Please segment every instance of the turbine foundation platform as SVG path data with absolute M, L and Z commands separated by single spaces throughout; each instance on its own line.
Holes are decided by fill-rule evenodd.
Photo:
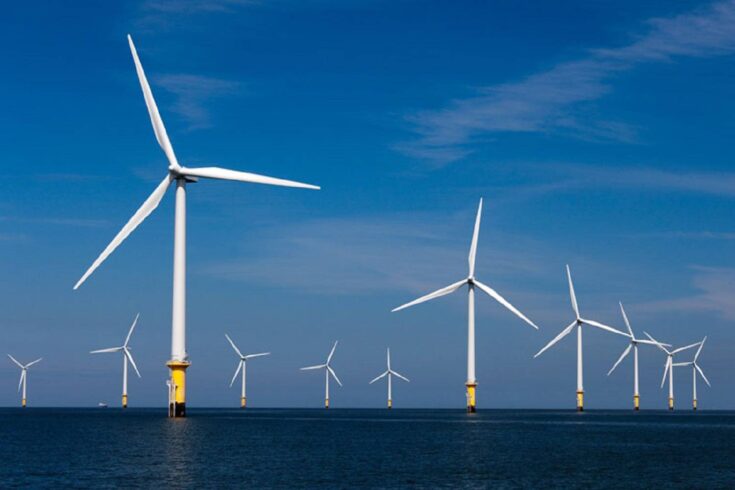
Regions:
M 123 409 L 127 408 L 128 404 L 128 398 L 126 394 L 123 394 L 122 397 L 122 407 Z
M 467 413 L 476 413 L 476 390 L 477 382 L 471 382 L 473 383 L 468 382 L 466 385 Z
M 247 404 L 246 397 L 241 397 L 241 409 L 245 409 Z
M 22 408 L 26 408 L 26 400 L 24 397 L 22 400 Z
M 695 398 L 693 401 L 693 410 L 696 411 L 697 409 L 697 401 Z
M 325 409 L 329 409 L 329 400 L 327 397 L 325 400 Z
M 584 392 L 582 391 L 577 391 L 576 395 L 577 399 L 577 411 L 581 412 L 584 411 Z
M 171 373 L 171 389 L 169 399 L 169 417 L 177 418 L 186 416 L 185 399 L 186 401 L 186 370 L 192 363 L 185 361 L 172 361 L 167 363 Z
M 670 410 L 674 410 L 674 399 L 673 397 L 669 397 L 668 402 L 668 409 Z
M 634 395 L 634 410 L 637 411 L 639 410 L 639 395 Z

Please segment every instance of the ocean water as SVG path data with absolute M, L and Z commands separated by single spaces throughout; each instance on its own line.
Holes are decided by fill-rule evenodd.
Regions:
M 581 414 L 571 411 L 489 410 L 469 415 L 460 410 L 263 409 L 229 410 L 190 409 L 188 419 L 167 419 L 162 409 L 0 409 L 0 488 L 315 488 L 735 488 L 735 412 L 589 411 Z

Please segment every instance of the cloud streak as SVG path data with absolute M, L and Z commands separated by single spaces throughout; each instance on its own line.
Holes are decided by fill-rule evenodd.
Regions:
M 427 160 L 437 165 L 447 164 L 468 154 L 471 150 L 468 146 L 479 138 L 493 133 L 514 132 L 556 132 L 581 138 L 597 140 L 635 141 L 635 130 L 630 125 L 615 121 L 595 120 L 585 116 L 582 110 L 584 104 L 599 99 L 612 90 L 610 84 L 614 76 L 645 63 L 672 61 L 676 57 L 710 57 L 735 53 L 735 0 L 731 0 L 673 17 L 648 20 L 649 31 L 629 44 L 618 48 L 590 50 L 585 57 L 561 63 L 548 70 L 530 76 L 521 81 L 480 88 L 472 96 L 451 101 L 445 108 L 418 112 L 408 115 L 407 120 L 419 138 L 397 145 L 396 149 L 410 156 Z
M 189 130 L 205 129 L 212 126 L 211 115 L 206 104 L 217 98 L 238 94 L 241 89 L 241 84 L 237 82 L 210 77 L 181 73 L 161 76 L 156 79 L 159 85 L 175 97 L 171 110 L 182 118 L 188 125 Z

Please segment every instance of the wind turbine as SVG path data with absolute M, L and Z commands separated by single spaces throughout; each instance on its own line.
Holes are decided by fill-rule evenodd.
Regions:
M 123 352 L 123 383 L 122 404 L 122 408 L 127 408 L 128 394 L 127 388 L 128 380 L 128 362 L 132 365 L 138 377 L 141 377 L 132 355 L 128 346 L 130 339 L 139 319 L 139 314 L 137 314 L 131 326 L 122 346 L 91 351 L 91 354 Z
M 8 356 L 11 360 L 14 363 L 21 369 L 21 373 L 18 388 L 19 393 L 22 387 L 22 400 L 21 405 L 24 409 L 26 406 L 27 400 L 26 396 L 27 392 L 27 370 L 33 365 L 41 361 L 42 357 L 25 365 L 22 364 L 13 357 L 12 355 L 8 354 Z
M 628 337 L 628 335 L 616 329 L 596 321 L 586 319 L 581 317 L 574 289 L 569 266 L 566 266 L 572 308 L 575 314 L 575 320 L 563 330 L 534 356 L 534 358 L 538 357 L 545 351 L 572 332 L 576 327 L 577 331 L 577 411 L 583 411 L 584 407 L 583 366 L 582 326 L 590 326 L 623 336 Z
M 626 348 L 607 374 L 609 376 L 629 353 L 632 348 L 634 355 L 634 410 L 639 410 L 639 379 L 638 356 L 638 344 L 656 345 L 656 342 L 648 340 L 636 338 L 633 332 L 625 311 L 621 302 L 619 302 L 622 315 L 629 333 L 630 342 L 627 348 Z M 661 344 L 670 347 L 672 347 L 668 344 Z
M 480 226 L 483 200 L 480 199 L 468 258 L 469 270 L 467 278 L 433 292 L 393 309 L 394 312 L 437 298 L 453 293 L 466 285 L 468 286 L 468 344 L 466 394 L 467 402 L 467 411 L 471 413 L 476 412 L 476 391 L 477 381 L 475 373 L 475 317 L 474 292 L 476 287 L 498 302 L 532 327 L 538 329 L 536 325 L 493 289 L 477 280 L 474 275 L 475 271 L 475 264 Z
M 325 369 L 325 408 L 328 409 L 329 407 L 329 385 L 330 373 L 334 378 L 341 388 L 342 384 L 334 371 L 331 366 L 330 363 L 333 356 L 338 343 L 336 340 L 328 356 L 326 363 L 324 364 L 317 365 L 306 367 L 301 368 L 302 371 L 308 370 Z
M 380 375 L 373 379 L 369 384 L 372 384 L 382 378 L 387 376 L 388 394 L 387 405 L 388 409 L 392 409 L 392 376 L 394 375 L 403 380 L 409 383 L 409 380 L 397 372 L 391 369 L 390 353 L 390 349 L 387 347 L 387 370 Z
M 669 378 L 669 393 L 668 404 L 669 410 L 674 410 L 673 369 L 673 356 L 678 353 L 691 348 L 701 345 L 702 342 L 699 342 L 675 349 L 670 351 L 661 343 L 654 339 L 651 335 L 644 331 L 644 334 L 651 340 L 655 342 L 655 345 L 667 354 L 667 359 L 664 368 L 664 372 L 661 384 L 662 389 L 667 377 Z
M 230 337 L 226 333 L 225 336 L 240 359 L 239 363 L 231 382 L 230 387 L 232 387 L 240 371 L 242 371 L 241 401 L 241 407 L 242 409 L 246 408 L 246 378 L 247 360 L 258 357 L 270 355 L 270 352 L 245 355 L 243 355 Z
M 155 135 L 159 144 L 166 156 L 169 165 L 165 177 L 74 286 L 76 290 L 99 266 L 157 207 L 171 184 L 176 182 L 175 203 L 174 249 L 171 359 L 167 364 L 171 371 L 171 384 L 174 395 L 169 404 L 169 415 L 173 417 L 185 417 L 185 373 L 190 364 L 186 346 L 186 185 L 204 178 L 313 189 L 320 189 L 317 186 L 255 174 L 214 167 L 188 168 L 179 164 L 161 118 L 131 37 L 128 34 L 128 41 Z
M 688 366 L 692 366 L 693 386 L 693 410 L 696 411 L 697 409 L 697 373 L 699 373 L 707 385 L 711 387 L 711 385 L 700 366 L 697 364 L 697 360 L 701 352 L 707 338 L 706 335 L 701 342 L 699 347 L 695 354 L 694 358 L 692 362 L 675 363 L 673 366 L 678 367 Z

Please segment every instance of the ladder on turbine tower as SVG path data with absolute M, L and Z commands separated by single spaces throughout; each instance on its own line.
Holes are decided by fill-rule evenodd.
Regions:
M 172 418 L 175 416 L 174 409 L 175 411 L 175 405 L 176 385 L 172 379 L 167 379 L 166 384 L 168 388 L 168 416 Z

